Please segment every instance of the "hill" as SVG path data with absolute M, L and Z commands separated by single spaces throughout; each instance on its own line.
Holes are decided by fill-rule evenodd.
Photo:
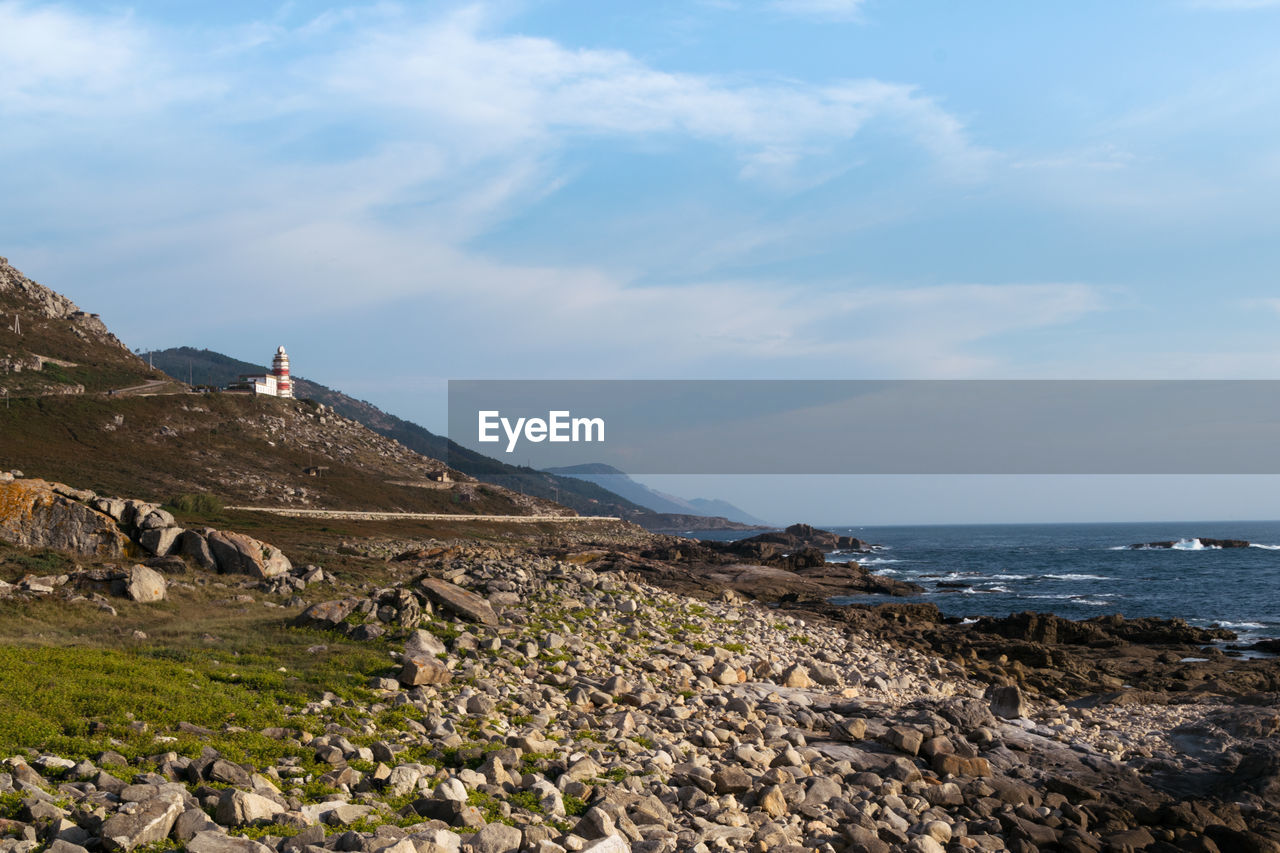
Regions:
M 161 372 L 151 368 L 113 335 L 97 315 L 84 312 L 71 300 L 28 278 L 0 256 L 0 390 L 0 396 L 19 397 L 100 392 L 169 379 Z
M 637 504 L 662 514 L 703 517 L 720 517 L 739 524 L 762 527 L 771 527 L 766 523 L 726 501 L 700 498 L 686 499 L 652 489 L 636 481 L 619 469 L 600 463 L 582 465 L 543 469 L 548 473 L 580 479 L 596 484 Z
M 373 405 L 313 381 L 293 376 L 295 396 L 318 402 L 386 437 L 396 440 L 411 450 L 436 459 L 448 459 L 452 467 L 483 482 L 563 505 L 583 514 L 619 516 L 653 530 L 721 529 L 734 526 L 729 520 L 712 518 L 701 520 L 691 517 L 703 515 L 694 508 L 677 506 L 670 515 L 620 495 L 597 483 L 573 476 L 561 476 L 527 467 L 509 465 L 465 448 L 414 423 L 388 413 Z M 143 354 L 159 368 L 175 378 L 213 387 L 221 387 L 243 375 L 265 373 L 266 367 L 205 349 L 178 347 Z
M 0 381 L 7 401 L 0 411 L 0 466 L 109 493 L 125 493 L 160 502 L 186 494 L 211 493 L 229 503 L 350 510 L 512 515 L 557 515 L 571 512 L 553 503 L 496 486 L 478 482 L 315 402 L 223 394 L 197 394 L 136 356 L 97 318 L 65 297 L 36 283 L 0 258 Z

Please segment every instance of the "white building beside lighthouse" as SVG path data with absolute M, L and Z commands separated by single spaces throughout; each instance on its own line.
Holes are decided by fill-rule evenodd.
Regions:
M 289 358 L 284 346 L 279 346 L 273 359 L 271 373 L 264 375 L 242 375 L 239 382 L 228 388 L 228 390 L 248 391 L 255 394 L 285 398 L 294 398 L 290 373 Z

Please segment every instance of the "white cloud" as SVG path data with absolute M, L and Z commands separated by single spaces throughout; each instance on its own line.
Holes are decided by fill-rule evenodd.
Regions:
M 21 113 L 60 114 L 84 117 L 152 110 L 177 100 L 204 98 L 221 91 L 221 85 L 192 69 L 174 70 L 165 59 L 169 51 L 147 26 L 128 15 L 86 15 L 58 5 L 37 5 L 16 0 L 0 0 L 0 108 Z
M 314 68 L 334 96 L 398 111 L 404 123 L 448 128 L 452 138 L 464 141 L 469 157 L 500 155 L 516 147 L 548 144 L 563 137 L 671 135 L 728 145 L 739 153 L 745 176 L 760 177 L 788 171 L 806 159 L 850 142 L 871 122 L 884 122 L 957 173 L 974 174 L 990 155 L 969 143 L 962 123 L 913 86 L 870 79 L 812 85 L 786 81 L 742 81 L 656 69 L 625 52 L 566 48 L 548 39 L 486 33 L 484 16 L 470 8 L 445 19 L 414 26 L 376 28 L 358 31 L 352 42 Z

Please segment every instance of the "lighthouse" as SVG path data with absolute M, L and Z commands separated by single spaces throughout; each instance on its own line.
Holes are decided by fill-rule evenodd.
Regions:
M 284 398 L 293 398 L 293 393 L 289 370 L 289 358 L 284 346 L 280 345 L 272 361 L 272 375 L 275 379 L 275 395 Z

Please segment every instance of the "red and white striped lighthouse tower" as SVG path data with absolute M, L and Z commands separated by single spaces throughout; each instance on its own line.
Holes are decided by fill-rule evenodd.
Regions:
M 284 346 L 280 346 L 275 354 L 272 365 L 272 373 L 276 381 L 276 396 L 284 398 L 292 398 L 293 394 L 289 370 L 289 358 Z

